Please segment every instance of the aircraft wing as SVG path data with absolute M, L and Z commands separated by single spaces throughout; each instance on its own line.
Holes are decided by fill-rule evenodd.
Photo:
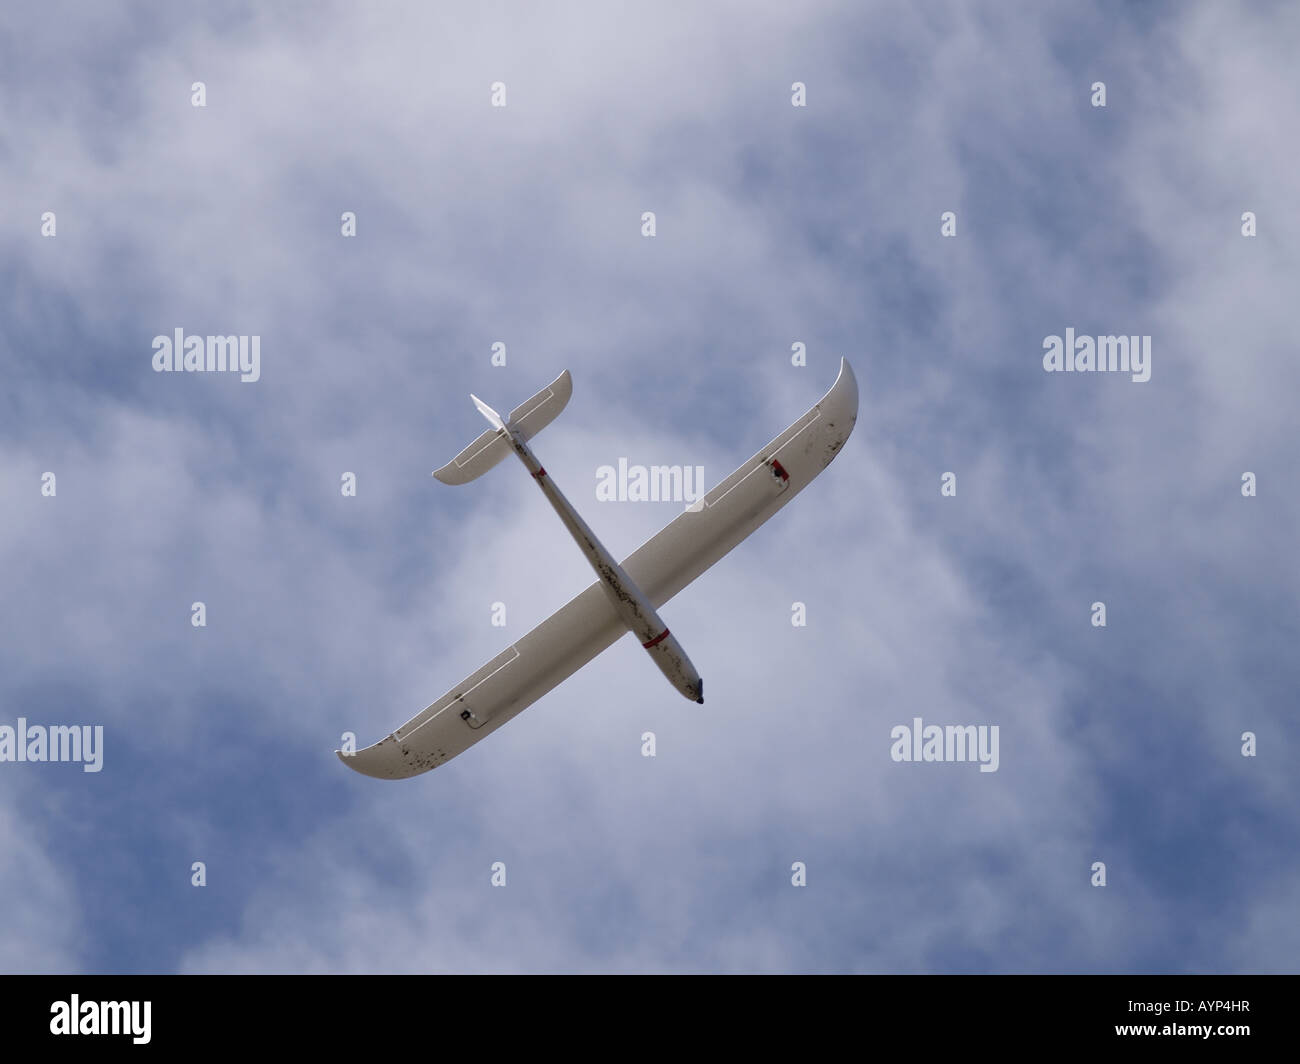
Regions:
M 407 778 L 438 767 L 507 722 L 627 633 L 598 581 L 423 711 L 376 744 L 338 757 L 349 767 L 368 776 L 387 779 Z M 858 388 L 850 365 L 842 359 L 838 378 L 828 393 L 804 416 L 624 560 L 622 567 L 657 609 L 715 563 L 793 498 L 832 461 L 851 433 L 857 416 Z

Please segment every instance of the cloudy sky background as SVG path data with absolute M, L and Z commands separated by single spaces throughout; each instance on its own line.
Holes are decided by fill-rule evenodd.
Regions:
M 0 723 L 103 724 L 104 766 L 0 764 L 0 970 L 108 972 L 1294 972 L 1300 968 L 1300 790 L 1295 341 L 1299 13 L 1291 5 L 649 4 L 375 4 L 7 6 L 0 16 L 0 360 Z M 333 758 L 343 732 L 375 742 L 590 584 L 590 569 L 525 476 L 511 465 L 455 490 L 428 476 L 482 429 L 468 392 L 508 409 L 569 368 L 574 399 L 536 449 L 615 555 L 624 556 L 680 511 L 674 503 L 596 503 L 598 465 L 701 464 L 712 486 L 805 411 L 832 383 L 841 355 L 855 367 L 862 395 L 857 428 L 841 455 L 803 495 L 662 611 L 710 686 L 702 709 L 675 695 L 628 637 L 488 739 L 433 773 L 393 784 L 353 775 Z M 1043 373 L 1042 340 L 1065 331 L 1152 335 L 1152 379 Z M 1001 768 L 891 762 L 889 729 L 912 720 L 1000 725 Z M 151 341 L 173 331 L 262 336 L 262 379 L 153 373 Z M 491 82 L 507 83 L 508 107 L 489 107 Z M 958 213 L 958 237 L 939 237 L 944 210 Z M 958 474 L 957 498 L 939 497 L 942 472 Z M 358 474 L 357 498 L 340 497 L 342 471 Z M 1257 212 L 1259 236 L 1239 235 L 1244 210 Z M 40 236 L 41 212 L 57 212 L 57 237 Z M 806 82 L 808 107 L 790 106 L 791 82 Z

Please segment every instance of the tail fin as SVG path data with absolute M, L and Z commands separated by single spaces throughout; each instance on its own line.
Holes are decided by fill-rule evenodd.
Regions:
M 471 393 L 470 397 L 479 411 L 490 424 L 496 429 L 500 429 L 504 427 L 503 421 L 498 413 L 492 408 L 479 399 Z
M 572 386 L 570 374 L 566 369 L 550 384 L 512 411 L 504 421 L 499 414 L 476 397 L 471 396 L 476 406 L 494 427 L 483 433 L 451 462 L 432 474 L 446 484 L 464 484 L 482 475 L 503 459 L 512 449 L 503 428 L 507 425 L 525 440 L 534 437 L 563 410 L 571 396 Z

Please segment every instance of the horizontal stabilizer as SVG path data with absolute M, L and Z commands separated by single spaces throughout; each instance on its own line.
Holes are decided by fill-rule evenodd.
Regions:
M 492 468 L 511 452 L 508 436 L 500 429 L 488 429 L 446 466 L 434 471 L 433 475 L 446 484 L 463 484 L 475 479 Z
M 444 483 L 456 485 L 467 483 L 486 473 L 512 451 L 510 439 L 500 428 L 492 428 L 485 432 L 445 466 L 435 471 L 433 475 Z M 556 418 L 567 404 L 572 393 L 571 376 L 566 369 L 551 383 L 511 412 L 507 421 L 511 429 L 526 440 L 536 435 Z M 486 410 L 496 417 L 496 413 L 475 397 L 475 403 L 481 411 Z
M 510 412 L 508 420 L 510 427 L 526 441 L 537 435 L 541 430 L 552 422 L 566 406 L 572 394 L 572 383 L 570 374 L 566 369 L 547 387 Z

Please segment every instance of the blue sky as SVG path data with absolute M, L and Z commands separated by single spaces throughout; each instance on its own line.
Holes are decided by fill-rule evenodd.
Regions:
M 0 970 L 116 972 L 1295 972 L 1300 965 L 1296 463 L 1294 299 L 1300 227 L 1294 192 L 1300 14 L 1286 5 L 810 4 L 377 4 L 149 6 L 11 5 L 0 15 L 1 495 L 0 722 L 103 725 L 104 767 L 0 763 Z M 678 513 L 678 504 L 595 502 L 596 468 L 617 463 L 702 465 L 712 486 L 800 415 L 830 386 L 842 355 L 860 379 L 859 425 L 839 458 L 806 492 L 662 611 L 710 687 L 702 710 L 673 692 L 627 638 L 479 745 L 429 775 L 389 784 L 350 774 L 332 755 L 345 730 L 375 742 L 591 583 L 590 570 L 540 496 L 512 463 L 460 489 L 429 477 L 482 429 L 467 393 L 507 410 L 569 368 L 575 395 L 535 449 L 611 550 L 623 557 Z M 261 336 L 261 380 L 152 372 L 152 338 L 175 330 Z M 914 719 L 1000 727 L 1000 768 L 892 762 L 890 729 Z M 1151 335 L 1152 378 L 1043 372 L 1043 338 L 1065 332 Z

